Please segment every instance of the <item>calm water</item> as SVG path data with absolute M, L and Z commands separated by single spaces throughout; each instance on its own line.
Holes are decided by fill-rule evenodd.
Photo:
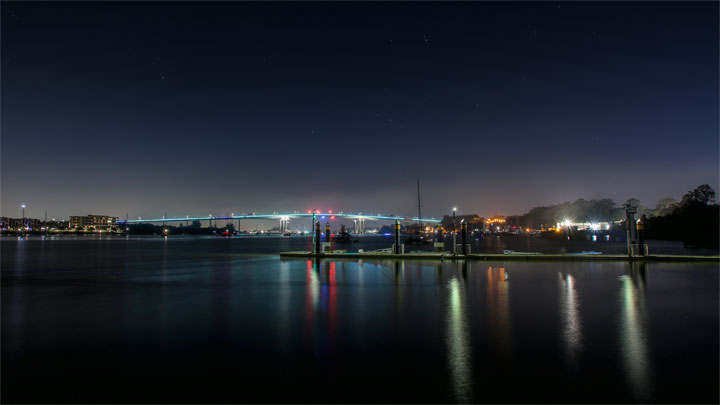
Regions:
M 300 238 L 75 238 L 51 240 L 2 238 L 2 402 L 586 402 L 718 402 L 719 284 L 717 264 L 654 263 L 646 265 L 619 263 L 432 262 L 404 261 L 281 260 L 272 252 L 302 249 L 308 242 Z M 366 249 L 387 247 L 387 238 L 370 238 L 360 243 Z M 530 249 L 512 244 L 537 242 L 494 241 L 507 249 L 543 251 L 536 244 Z M 602 250 L 582 245 L 546 245 L 542 249 Z

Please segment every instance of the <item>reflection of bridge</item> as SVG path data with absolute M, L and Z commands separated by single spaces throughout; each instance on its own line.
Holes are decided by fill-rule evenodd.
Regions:
M 320 220 L 342 218 L 353 220 L 355 223 L 356 229 L 360 232 L 364 231 L 364 224 L 365 220 L 395 221 L 396 220 L 408 222 L 435 223 L 440 223 L 442 220 L 431 218 L 409 218 L 393 215 L 371 215 L 359 213 L 346 213 L 342 212 L 336 213 L 330 211 L 326 213 L 317 212 L 299 213 L 301 212 L 288 213 L 256 214 L 218 216 L 192 217 L 168 217 L 147 219 L 119 220 L 118 223 L 125 224 L 135 223 L 166 222 L 206 221 L 221 220 L 242 220 L 246 219 L 259 220 L 279 220 L 281 232 L 287 230 L 290 219 L 299 218 L 312 218 Z

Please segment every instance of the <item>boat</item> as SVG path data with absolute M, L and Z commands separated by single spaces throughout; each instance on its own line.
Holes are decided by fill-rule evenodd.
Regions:
M 543 253 L 537 252 L 519 252 L 512 250 L 503 250 L 503 254 L 508 255 L 540 255 Z
M 424 234 L 419 231 L 415 231 L 405 237 L 403 242 L 406 244 L 427 244 L 432 243 L 432 239 L 426 237 Z
M 351 235 L 347 231 L 345 225 L 341 225 L 341 228 L 339 233 L 335 235 L 334 239 L 335 243 L 345 244 L 360 241 L 357 239 L 353 239 Z
M 409 234 L 404 238 L 403 243 L 411 245 L 424 244 L 428 244 L 432 243 L 432 239 L 427 237 L 423 231 L 425 226 L 420 221 L 419 228 L 412 231 L 409 230 Z M 422 219 L 420 196 L 419 179 L 417 179 L 417 185 L 418 219 Z

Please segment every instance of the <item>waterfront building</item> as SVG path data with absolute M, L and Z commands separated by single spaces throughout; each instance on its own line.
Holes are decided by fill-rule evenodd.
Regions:
M 70 216 L 69 227 L 70 229 L 103 230 L 117 227 L 118 217 L 98 215 L 88 215 L 84 216 Z
M 18 230 L 27 227 L 31 230 L 36 229 L 40 229 L 43 225 L 43 221 L 39 219 L 29 218 L 24 218 L 24 225 L 23 222 L 23 218 L 18 218 L 0 217 L 0 229 L 5 230 Z
M 499 216 L 497 215 L 487 219 L 486 223 L 490 231 L 494 232 L 498 232 L 507 230 L 506 227 L 506 218 L 503 216 Z
M 549 229 L 559 231 L 564 228 L 581 231 L 589 231 L 610 230 L 612 227 L 621 225 L 623 221 L 619 220 L 607 222 L 576 222 L 568 220 L 556 223 L 555 227 Z

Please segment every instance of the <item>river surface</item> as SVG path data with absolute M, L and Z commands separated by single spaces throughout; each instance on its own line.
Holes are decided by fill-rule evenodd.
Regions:
M 634 264 L 615 262 L 452 262 L 372 260 L 281 260 L 276 252 L 303 249 L 310 244 L 305 238 L 117 237 L 0 238 L 2 287 L 2 402 L 168 403 L 307 402 L 357 402 L 626 403 L 631 402 L 718 403 L 719 281 L 717 263 L 666 263 Z M 553 252 L 589 250 L 622 253 L 622 244 L 563 244 L 508 238 L 477 242 L 477 248 Z M 388 237 L 365 238 L 352 249 L 388 248 Z M 681 245 L 657 242 L 654 246 L 668 253 L 685 253 Z

